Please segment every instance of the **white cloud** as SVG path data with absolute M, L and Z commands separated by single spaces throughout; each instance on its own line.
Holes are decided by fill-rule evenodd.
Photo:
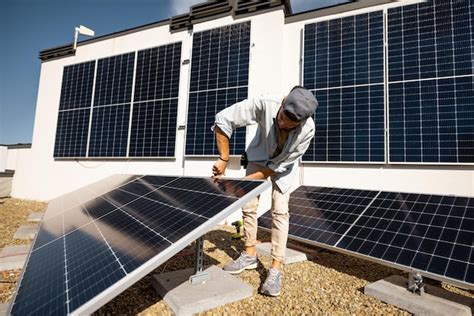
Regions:
M 200 3 L 207 2 L 204 0 L 171 0 L 170 3 L 171 9 L 171 13 L 173 16 L 176 15 L 186 13 L 190 11 L 190 7 L 193 5 Z

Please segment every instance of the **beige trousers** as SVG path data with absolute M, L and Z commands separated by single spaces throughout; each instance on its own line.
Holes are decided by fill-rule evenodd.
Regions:
M 272 230 L 271 234 L 272 250 L 272 259 L 282 262 L 284 258 L 288 236 L 289 220 L 289 209 L 288 205 L 290 193 L 288 192 L 283 194 L 273 182 L 272 185 L 272 204 L 271 208 L 272 216 Z M 252 246 L 256 246 L 257 229 L 258 225 L 257 216 L 257 209 L 259 201 L 259 196 L 253 199 L 242 208 L 243 212 L 244 241 L 246 247 Z M 265 167 L 253 163 L 249 163 L 246 172 L 247 175 L 258 171 Z

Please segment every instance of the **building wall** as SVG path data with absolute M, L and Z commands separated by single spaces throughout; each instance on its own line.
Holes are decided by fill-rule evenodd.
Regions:
M 5 172 L 5 171 L 7 168 L 7 147 L 5 146 L 0 146 L 0 172 Z
M 171 34 L 167 25 L 158 27 L 78 47 L 77 55 L 42 63 L 32 148 L 29 156 L 19 159 L 15 176 L 12 195 L 19 198 L 42 200 L 48 200 L 114 174 L 145 174 L 210 176 L 214 158 L 184 158 L 185 129 L 177 129 L 176 150 L 176 158 L 171 160 L 53 160 L 53 154 L 63 68 L 64 66 L 138 50 L 178 41 L 182 41 L 182 60 L 191 59 L 192 34 L 186 31 Z M 474 196 L 474 168 L 465 166 L 372 165 L 364 164 L 314 164 L 304 163 L 294 187 L 300 184 L 312 185 L 427 193 L 466 195 Z M 279 10 L 234 21 L 230 16 L 193 25 L 195 32 L 234 23 L 238 23 L 251 20 L 251 37 L 249 83 L 249 97 L 270 93 L 286 93 L 295 85 L 300 84 L 302 47 L 301 41 L 304 24 L 341 16 L 331 16 L 292 23 L 284 25 L 284 11 Z M 181 77 L 178 110 L 178 126 L 186 125 L 186 115 L 190 64 L 181 66 Z M 244 176 L 244 172 L 240 167 L 238 157 L 233 157 L 229 165 L 227 176 L 236 177 Z M 260 211 L 269 207 L 269 196 L 265 195 Z M 249 143 L 255 130 L 254 126 L 248 127 L 247 144 Z M 352 15 L 354 11 L 344 15 Z

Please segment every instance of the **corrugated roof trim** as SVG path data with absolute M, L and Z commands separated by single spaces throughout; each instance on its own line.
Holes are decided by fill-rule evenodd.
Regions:
M 61 46 L 52 48 L 46 50 L 40 51 L 39 56 L 39 60 L 40 58 L 43 62 L 44 61 L 51 59 L 63 57 L 76 54 L 75 53 L 75 51 L 73 47 L 73 43 Z

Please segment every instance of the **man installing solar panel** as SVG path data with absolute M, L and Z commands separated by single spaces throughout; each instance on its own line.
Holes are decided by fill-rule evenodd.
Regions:
M 246 169 L 246 179 L 266 179 L 270 177 L 272 184 L 272 230 L 271 234 L 272 252 L 272 265 L 268 271 L 266 279 L 261 288 L 261 293 L 265 295 L 276 296 L 280 294 L 282 286 L 282 264 L 285 254 L 289 224 L 289 191 L 297 174 L 298 160 L 306 151 L 315 133 L 315 126 L 312 117 L 319 103 L 311 92 L 300 86 L 295 86 L 286 97 L 266 96 L 246 100 L 236 103 L 217 113 L 213 128 L 219 153 L 219 157 L 213 166 L 212 171 L 215 177 L 221 176 L 225 173 L 229 159 L 229 141 L 235 128 L 258 124 L 255 137 L 248 147 L 245 155 L 248 162 Z M 233 274 L 238 274 L 244 270 L 257 268 L 256 242 L 257 232 L 257 214 L 258 198 L 255 198 L 242 208 L 243 212 L 243 233 L 245 248 L 237 259 L 225 265 L 224 270 Z

